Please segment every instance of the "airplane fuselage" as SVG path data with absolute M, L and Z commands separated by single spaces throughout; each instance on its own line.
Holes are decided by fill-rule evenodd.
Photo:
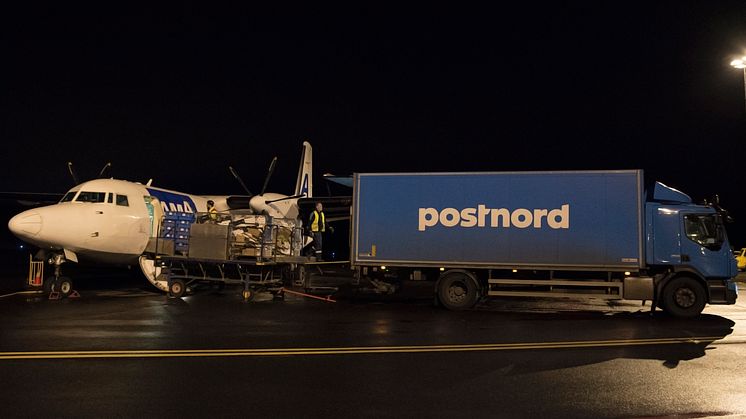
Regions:
M 151 239 L 159 236 L 161 223 L 166 212 L 193 213 L 207 212 L 207 201 L 214 201 L 215 209 L 220 212 L 235 209 L 251 209 L 255 213 L 284 218 L 296 218 L 298 214 L 298 196 L 312 196 L 312 148 L 308 142 L 304 142 L 295 194 L 291 196 L 269 193 L 252 196 L 200 196 L 158 188 L 129 181 L 110 179 L 97 179 L 82 183 L 73 188 L 56 204 L 31 209 L 18 214 L 9 221 L 8 228 L 20 239 L 57 255 L 56 260 L 84 261 L 111 264 L 138 264 L 146 277 L 155 287 L 167 291 L 166 281 L 161 278 L 159 266 L 146 250 Z
M 83 260 L 107 263 L 133 264 L 142 255 L 151 237 L 157 236 L 160 220 L 165 211 L 193 213 L 207 211 L 206 200 L 217 198 L 217 206 L 222 202 L 218 197 L 202 197 L 153 187 L 127 181 L 110 179 L 99 179 L 83 183 L 70 190 L 60 203 L 24 211 L 9 220 L 9 229 L 21 239 L 42 249 L 72 252 Z

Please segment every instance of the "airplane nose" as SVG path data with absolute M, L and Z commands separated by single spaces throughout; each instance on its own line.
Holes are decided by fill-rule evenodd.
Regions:
M 27 211 L 14 216 L 8 223 L 8 227 L 12 233 L 20 237 L 32 237 L 38 235 L 42 228 L 42 218 L 39 213 L 32 211 Z

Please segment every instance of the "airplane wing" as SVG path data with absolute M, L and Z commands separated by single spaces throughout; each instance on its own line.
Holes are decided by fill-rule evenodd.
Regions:
M 328 173 L 323 175 L 323 178 L 328 181 L 332 182 L 348 187 L 352 188 L 353 184 L 353 178 L 350 176 L 336 176 Z
M 32 206 L 49 205 L 57 203 L 61 200 L 65 193 L 47 193 L 25 192 L 0 192 L 0 200 L 16 201 L 18 203 L 25 206 Z

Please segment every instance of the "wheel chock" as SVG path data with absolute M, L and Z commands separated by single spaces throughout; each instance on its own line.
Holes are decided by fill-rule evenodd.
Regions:
M 58 300 L 62 297 L 60 297 L 60 293 L 55 291 L 51 291 L 48 298 L 50 300 Z
M 67 298 L 81 298 L 81 295 L 75 290 L 73 290 L 68 296 Z

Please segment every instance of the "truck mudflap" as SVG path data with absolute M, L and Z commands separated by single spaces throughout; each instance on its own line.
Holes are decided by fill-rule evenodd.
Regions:
M 709 304 L 735 304 L 738 294 L 738 290 L 736 282 L 731 279 L 708 279 L 707 282 L 709 298 Z

